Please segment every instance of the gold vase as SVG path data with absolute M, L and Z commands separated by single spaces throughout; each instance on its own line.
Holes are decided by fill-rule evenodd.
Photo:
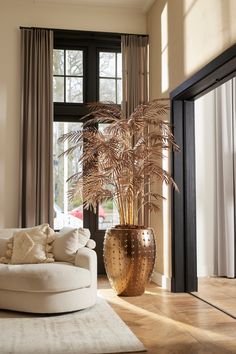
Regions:
M 155 239 L 153 229 L 150 228 L 146 229 L 127 229 L 111 228 L 106 231 L 104 242 L 104 259 L 105 267 L 109 281 L 113 289 L 121 296 L 135 296 L 143 294 L 147 283 L 150 279 L 154 268 L 156 253 Z

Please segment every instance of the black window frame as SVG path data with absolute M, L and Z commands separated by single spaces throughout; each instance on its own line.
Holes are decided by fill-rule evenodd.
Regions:
M 83 116 L 88 113 L 87 103 L 98 101 L 99 97 L 99 52 L 102 51 L 121 53 L 121 34 L 117 34 L 100 32 L 82 31 L 60 30 L 54 30 L 54 49 L 58 49 L 71 50 L 75 49 L 84 51 L 83 64 L 83 76 L 84 80 L 83 85 L 83 89 L 84 103 L 54 102 L 54 122 L 80 122 Z M 103 242 L 105 231 L 98 228 L 98 211 L 95 215 L 91 210 L 83 210 L 83 224 L 85 228 L 89 228 L 92 236 L 95 240 L 97 244 L 98 266 L 98 274 L 105 274 L 102 252 L 103 252 Z

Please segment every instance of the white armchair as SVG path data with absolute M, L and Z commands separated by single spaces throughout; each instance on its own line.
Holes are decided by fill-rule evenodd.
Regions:
M 83 309 L 94 305 L 96 301 L 97 291 L 97 259 L 96 252 L 88 247 L 83 247 L 78 250 L 75 259 L 74 264 L 67 262 L 42 263 L 36 264 L 0 264 L 0 309 L 7 309 L 26 312 L 39 313 L 59 313 L 73 311 Z M 8 229 L 6 233 L 0 229 L 0 236 L 9 237 L 13 233 Z

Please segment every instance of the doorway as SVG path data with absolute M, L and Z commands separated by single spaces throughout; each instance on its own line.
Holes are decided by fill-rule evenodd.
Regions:
M 172 121 L 175 138 L 181 149 L 180 153 L 173 155 L 172 164 L 172 171 L 173 177 L 179 187 L 180 193 L 173 192 L 172 199 L 172 292 L 193 292 L 198 290 L 197 269 L 196 225 L 196 191 L 195 168 L 195 132 L 194 101 L 235 76 L 236 76 L 236 45 L 234 45 L 208 64 L 191 78 L 172 91 L 170 95 L 172 107 Z
M 235 152 L 236 126 L 236 78 L 233 78 L 194 101 L 195 126 L 195 155 L 196 177 L 196 226 L 198 291 L 192 294 L 236 318 L 236 278 L 235 256 L 236 232 L 235 218 L 236 212 L 235 205 L 236 197 L 235 193 L 236 189 L 235 168 L 236 156 Z

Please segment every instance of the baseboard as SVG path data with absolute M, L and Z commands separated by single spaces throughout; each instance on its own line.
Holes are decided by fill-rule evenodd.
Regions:
M 171 291 L 171 278 L 168 277 L 156 271 L 154 271 L 152 277 L 152 281 L 158 285 L 159 286 L 170 291 Z

